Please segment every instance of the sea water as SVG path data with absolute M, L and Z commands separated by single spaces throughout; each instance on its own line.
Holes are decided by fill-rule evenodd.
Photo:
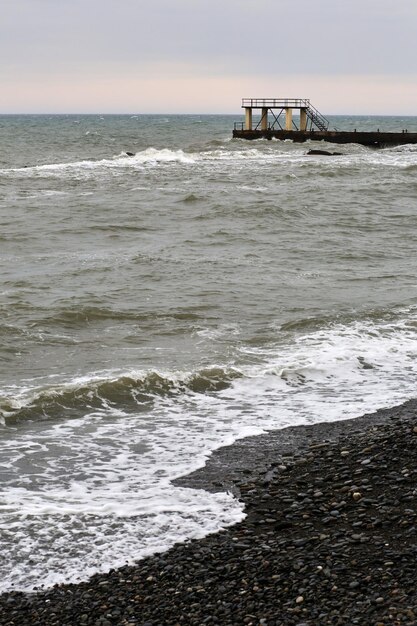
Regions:
M 356 145 L 231 140 L 234 116 L 158 116 L 0 116 L 1 153 L 0 158 L 0 481 L 0 589 L 30 589 L 66 581 L 77 581 L 235 523 L 244 516 L 243 508 L 229 493 L 214 494 L 173 486 L 172 479 L 202 466 L 212 450 L 243 436 L 296 424 L 338 420 L 399 403 L 414 395 L 417 370 L 417 145 L 376 150 Z M 346 130 L 417 130 L 417 118 L 331 118 L 331 126 Z M 307 150 L 318 147 L 343 152 L 340 156 L 307 156 Z

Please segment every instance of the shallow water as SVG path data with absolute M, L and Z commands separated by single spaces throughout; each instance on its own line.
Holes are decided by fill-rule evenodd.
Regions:
M 190 537 L 201 536 L 242 518 L 242 508 L 229 494 L 212 494 L 173 487 L 170 480 L 202 465 L 211 450 L 247 434 L 294 424 L 351 417 L 413 397 L 417 370 L 416 243 L 417 145 L 376 151 L 356 145 L 337 146 L 342 157 L 305 156 L 311 145 L 287 142 L 230 140 L 234 118 L 229 116 L 2 116 L 0 122 L 4 150 L 0 162 L 0 335 L 0 413 L 0 473 L 4 492 L 0 505 L 0 531 L 2 539 L 1 590 L 86 578 L 95 571 L 121 565 Z M 332 118 L 331 125 L 343 129 L 417 130 L 417 118 Z

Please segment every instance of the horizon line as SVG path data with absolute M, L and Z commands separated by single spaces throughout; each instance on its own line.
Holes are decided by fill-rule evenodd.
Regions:
M 70 112 L 66 111 L 58 112 L 39 111 L 39 112 L 0 112 L 0 116 L 10 116 L 25 115 L 32 116 L 37 115 L 48 116 L 57 116 L 64 115 L 69 116 L 86 115 L 96 115 L 101 116 L 110 115 L 129 116 L 133 117 L 138 116 L 146 116 L 150 115 L 163 116 L 171 115 L 186 116 L 240 116 L 244 117 L 244 113 L 230 113 L 190 112 L 188 113 L 182 112 L 118 112 L 114 111 L 110 112 L 102 112 L 98 111 L 90 112 Z M 417 114 L 403 113 L 329 113 L 327 112 L 324 114 L 335 117 L 386 117 L 417 117 Z

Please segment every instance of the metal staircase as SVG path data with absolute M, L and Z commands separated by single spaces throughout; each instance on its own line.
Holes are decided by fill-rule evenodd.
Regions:
M 312 125 L 316 126 L 319 130 L 323 131 L 327 131 L 329 125 L 329 121 L 314 107 L 309 102 L 309 106 L 306 109 L 306 114 L 309 120 L 311 121 Z

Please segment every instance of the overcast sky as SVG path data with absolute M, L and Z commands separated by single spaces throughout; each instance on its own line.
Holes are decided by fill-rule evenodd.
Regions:
M 242 97 L 310 98 L 315 106 L 326 114 L 388 114 L 417 115 L 417 0 L 1 0 L 0 15 L 0 113 L 38 112 L 203 113 L 239 113 Z

